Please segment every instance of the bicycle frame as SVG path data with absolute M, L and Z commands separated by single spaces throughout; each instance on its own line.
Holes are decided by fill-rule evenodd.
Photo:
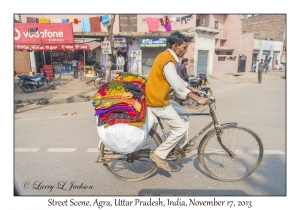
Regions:
M 215 113 L 213 107 L 216 104 L 212 103 L 209 107 L 210 111 L 209 113 L 178 113 L 180 117 L 181 116 L 194 116 L 203 115 L 210 116 L 212 117 L 212 121 L 210 122 L 200 131 L 184 145 L 180 148 L 181 152 L 182 152 L 186 153 L 183 151 L 192 143 L 196 141 L 199 137 L 201 135 L 209 128 L 213 125 L 214 125 L 214 130 L 216 131 L 217 135 L 218 141 L 223 149 L 229 154 L 232 159 L 234 156 L 233 152 L 228 149 L 222 142 L 221 138 L 222 134 L 222 131 L 221 126 L 231 125 L 235 126 L 238 124 L 235 122 L 230 122 L 223 124 L 219 124 Z M 107 163 L 116 160 L 122 160 L 126 159 L 129 162 L 133 161 L 136 158 L 145 154 L 147 155 L 154 151 L 154 149 L 141 149 L 139 150 L 134 152 L 123 157 L 100 158 L 95 162 L 98 163 Z M 157 116 L 158 123 L 160 127 L 165 138 L 167 140 L 167 136 L 163 125 L 160 118 L 158 117 Z M 105 155 L 121 155 L 118 153 L 114 152 L 110 150 L 106 150 L 108 151 L 105 151 Z M 199 145 L 200 149 L 203 143 L 203 141 L 201 141 Z M 151 132 L 153 130 L 150 130 L 150 134 Z M 206 135 L 210 133 L 209 131 Z
M 190 144 L 196 141 L 199 137 L 201 135 L 209 128 L 213 125 L 217 134 L 218 141 L 223 149 L 233 158 L 234 156 L 233 152 L 228 149 L 222 142 L 221 138 L 222 132 L 221 126 L 228 125 L 235 125 L 236 127 L 237 123 L 236 122 L 232 122 L 219 125 L 216 115 L 213 109 L 213 105 L 215 104 L 213 104 L 209 106 L 210 110 L 210 113 L 178 113 L 180 117 L 181 116 L 194 116 L 203 115 L 210 116 L 212 117 L 212 121 L 210 122 L 200 131 L 183 146 L 182 147 L 181 149 L 185 150 Z M 157 117 L 158 121 L 159 124 L 165 138 L 167 138 L 164 128 L 164 127 L 159 117 Z M 199 145 L 202 145 L 201 141 Z

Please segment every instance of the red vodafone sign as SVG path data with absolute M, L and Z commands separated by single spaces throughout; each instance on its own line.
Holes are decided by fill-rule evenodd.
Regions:
M 14 26 L 14 44 L 73 44 L 74 42 L 72 23 L 15 23 Z
M 47 45 L 23 45 L 15 44 L 14 47 L 15 50 L 50 50 L 89 50 L 90 48 L 91 47 L 87 44 L 69 44 L 63 45 L 65 44 Z

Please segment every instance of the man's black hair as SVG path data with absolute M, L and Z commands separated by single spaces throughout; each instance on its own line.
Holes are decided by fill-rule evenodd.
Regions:
M 179 32 L 177 31 L 175 32 L 174 32 L 168 37 L 167 42 L 167 47 L 169 48 L 173 48 L 171 47 L 175 44 L 181 45 L 184 42 L 188 42 L 188 38 Z
M 185 64 L 183 63 L 188 61 L 188 59 L 187 58 L 183 58 L 181 62 L 181 64 Z

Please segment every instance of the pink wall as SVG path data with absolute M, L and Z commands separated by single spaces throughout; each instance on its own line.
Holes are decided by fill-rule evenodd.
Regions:
M 200 25 L 201 27 L 204 21 L 204 25 L 203 26 L 205 27 L 209 27 L 210 17 L 212 15 L 206 14 L 208 15 L 200 15 Z
M 252 70 L 252 63 L 253 45 L 253 40 L 254 34 L 252 33 L 249 33 L 245 34 L 241 34 L 240 39 L 240 54 L 243 54 L 247 56 L 246 65 L 246 70 L 244 71 L 248 72 Z
M 144 14 L 142 15 L 137 15 L 137 28 L 138 32 L 148 32 L 148 25 L 146 21 L 142 21 L 142 17 L 148 18 L 146 17 L 157 18 L 162 18 L 165 16 L 162 14 L 158 15 L 152 14 Z M 179 30 L 194 27 L 196 26 L 196 17 L 194 14 L 186 24 L 183 20 L 182 24 L 181 21 L 176 21 L 176 23 L 172 23 L 171 21 L 172 30 Z M 176 15 L 170 15 L 170 19 L 171 18 L 181 17 L 186 16 L 190 14 L 182 14 L 178 15 L 174 14 Z M 166 31 L 163 26 L 159 24 L 159 31 Z
M 213 75 L 223 75 L 231 73 L 237 73 L 238 65 L 238 55 L 214 55 L 213 60 Z M 225 57 L 225 61 L 217 61 L 219 60 L 218 58 L 220 57 Z M 235 56 L 235 60 L 234 58 Z
M 233 54 L 235 54 L 239 53 L 240 47 L 240 41 L 241 29 L 242 23 L 238 16 L 239 15 L 225 15 L 227 16 L 226 21 L 223 28 L 227 30 L 227 39 L 223 47 L 229 47 L 234 49 L 233 52 Z
M 215 21 L 218 21 L 218 28 L 216 29 L 224 29 L 224 25 L 226 20 L 227 15 L 210 15 L 209 22 L 209 23 L 208 27 L 213 28 L 215 28 Z

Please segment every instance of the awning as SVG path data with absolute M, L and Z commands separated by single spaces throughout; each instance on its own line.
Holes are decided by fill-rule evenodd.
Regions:
M 89 45 L 91 51 L 92 50 L 93 50 L 98 47 L 101 46 L 101 42 L 93 41 L 88 43 L 85 43 Z
M 89 45 L 89 49 L 92 50 L 93 50 L 98 47 L 101 46 L 101 41 L 100 39 L 90 38 L 74 38 L 74 42 L 80 44 L 78 43 L 83 44 L 87 44 Z
M 15 44 L 14 47 L 15 50 L 43 50 L 45 51 L 50 50 L 48 51 L 57 50 L 89 50 L 90 48 L 91 47 L 87 44 L 62 44 L 44 45 L 21 45 Z

